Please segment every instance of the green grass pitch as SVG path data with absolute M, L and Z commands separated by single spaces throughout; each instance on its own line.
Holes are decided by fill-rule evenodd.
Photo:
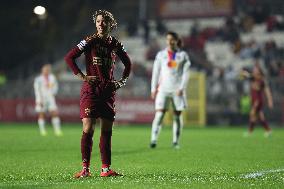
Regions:
M 150 127 L 142 126 L 115 126 L 113 134 L 113 144 L 112 167 L 126 176 L 113 178 L 103 178 L 99 177 L 100 160 L 98 147 L 99 127 L 95 132 L 91 165 L 92 177 L 78 180 L 73 178 L 73 174 L 81 169 L 80 155 L 81 124 L 63 124 L 64 137 L 55 137 L 50 125 L 47 137 L 40 137 L 36 124 L 8 124 L 0 123 L 0 188 L 24 188 L 28 189 L 37 188 L 56 188 L 61 189 L 68 188 L 143 188 L 147 189 L 154 188 L 284 188 L 284 129 L 274 129 L 271 138 L 264 138 L 262 128 L 257 128 L 254 134 L 248 138 L 241 136 L 246 128 L 231 128 L 227 127 L 211 128 L 185 128 L 182 133 L 181 146 L 179 150 L 173 149 L 171 143 L 172 133 L 170 127 L 163 127 L 156 149 L 149 149 Z

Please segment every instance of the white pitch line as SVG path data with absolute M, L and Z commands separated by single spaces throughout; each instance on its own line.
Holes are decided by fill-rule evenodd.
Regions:
M 262 176 L 268 173 L 273 173 L 284 172 L 284 169 L 276 169 L 272 170 L 269 170 L 256 172 L 247 174 L 242 176 L 242 178 L 254 178 Z

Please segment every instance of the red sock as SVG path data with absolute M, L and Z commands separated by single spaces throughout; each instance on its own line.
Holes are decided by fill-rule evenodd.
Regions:
M 266 131 L 270 131 L 271 129 L 268 124 L 266 120 L 262 120 L 260 121 Z
M 99 147 L 100 147 L 101 158 L 102 164 L 105 167 L 101 167 L 104 168 L 109 167 L 111 164 L 111 141 L 112 131 L 102 131 L 101 134 Z
M 83 168 L 85 165 L 85 167 L 89 167 L 91 155 L 93 142 L 92 138 L 93 136 L 93 132 L 87 133 L 83 132 L 81 140 L 81 151 L 83 164 Z
M 251 121 L 249 121 L 249 132 L 253 132 L 255 124 L 255 122 Z

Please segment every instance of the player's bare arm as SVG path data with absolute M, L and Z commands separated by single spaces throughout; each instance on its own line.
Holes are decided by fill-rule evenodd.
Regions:
M 270 88 L 268 87 L 270 86 L 266 86 L 264 90 L 265 92 L 266 97 L 267 97 L 268 106 L 271 110 L 273 107 L 273 100 Z
M 124 70 L 121 79 L 117 80 L 114 80 L 114 90 L 117 90 L 124 86 L 125 86 L 126 82 L 127 81 L 130 74 L 131 66 L 132 64 L 130 59 L 125 49 L 121 43 L 117 41 L 116 43 L 117 49 L 116 53 L 120 59 L 123 65 L 124 65 Z M 115 38 L 114 40 L 116 40 Z

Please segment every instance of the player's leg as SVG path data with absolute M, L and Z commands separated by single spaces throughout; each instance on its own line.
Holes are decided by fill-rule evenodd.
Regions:
M 174 111 L 173 124 L 173 147 L 177 148 L 178 150 L 179 146 L 179 141 L 181 134 L 181 133 L 183 126 L 183 121 L 182 112 L 187 106 L 185 91 L 182 96 L 179 96 L 175 94 L 173 96 L 173 107 Z
M 167 108 L 169 101 L 167 94 L 162 92 L 158 92 L 155 101 L 155 110 L 156 110 L 154 118 L 152 123 L 151 136 L 150 148 L 155 148 L 157 144 L 158 137 L 161 131 L 162 127 L 162 122 L 165 114 L 167 110 Z
M 51 120 L 54 130 L 56 136 L 62 136 L 61 123 L 58 113 L 58 111 L 56 110 L 54 110 L 50 112 L 52 118 L 51 119 Z
M 182 112 L 180 111 L 174 111 L 173 126 L 173 147 L 178 148 L 179 148 L 179 141 L 181 133 L 183 127 L 183 123 Z
M 248 129 L 249 133 L 250 133 L 254 132 L 253 131 L 257 120 L 256 111 L 255 109 L 251 109 L 250 113 L 249 124 L 249 131 Z
M 265 137 L 269 137 L 271 134 L 271 128 L 270 128 L 266 119 L 262 110 L 260 111 L 259 112 L 259 119 L 262 126 L 264 127 L 265 131 Z
M 92 118 L 84 118 L 82 119 L 83 127 L 83 131 L 81 139 L 81 148 L 82 162 L 83 170 L 75 174 L 75 177 L 78 178 L 82 177 L 86 177 L 90 176 L 90 162 L 92 149 L 93 143 L 94 126 L 96 122 L 96 119 Z
M 55 135 L 60 136 L 62 135 L 61 126 L 61 122 L 59 117 L 58 110 L 55 100 L 55 98 L 54 97 L 50 97 L 48 100 L 48 111 L 50 112 L 51 116 L 51 122 L 53 126 L 55 134 Z
M 110 120 L 105 118 L 101 118 L 101 133 L 99 146 L 101 155 L 101 161 L 102 163 L 101 172 L 100 176 L 104 177 L 113 176 L 121 176 L 118 173 L 110 169 L 111 163 L 111 144 L 112 134 L 113 120 Z
M 42 136 L 46 136 L 47 134 L 47 132 L 45 126 L 45 113 L 43 111 L 39 111 L 41 112 L 38 112 L 38 124 L 40 132 L 40 133 Z
M 38 114 L 38 124 L 40 133 L 42 136 L 46 136 L 47 134 L 45 126 L 45 116 L 46 106 L 44 102 L 40 102 L 42 103 L 36 103 L 35 110 Z
M 248 133 L 246 134 L 247 136 L 251 135 L 254 129 L 257 119 L 257 112 L 258 114 L 257 108 L 259 103 L 257 102 L 259 101 L 254 101 L 251 107 L 250 113 L 249 116 L 249 124 Z
M 159 109 L 157 110 L 156 111 L 155 116 L 153 122 L 152 121 L 151 137 L 151 141 L 150 146 L 151 148 L 155 148 L 157 144 L 158 137 L 160 133 L 162 127 L 162 123 L 166 110 L 164 109 Z

